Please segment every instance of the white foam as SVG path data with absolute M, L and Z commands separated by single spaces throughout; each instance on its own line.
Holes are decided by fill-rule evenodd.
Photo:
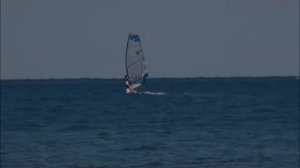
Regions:
M 144 91 L 146 92 L 141 92 L 142 94 L 155 95 L 163 95 L 167 94 L 163 92 L 158 92 Z

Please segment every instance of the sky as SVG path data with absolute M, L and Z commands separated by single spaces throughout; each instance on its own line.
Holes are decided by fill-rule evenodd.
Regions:
M 125 52 L 128 33 L 138 33 L 141 39 L 150 77 L 220 77 L 243 76 L 294 76 L 299 75 L 299 0 L 293 0 L 25 0 L 1 0 L 1 79 L 37 79 L 60 78 L 122 78 L 125 73 Z

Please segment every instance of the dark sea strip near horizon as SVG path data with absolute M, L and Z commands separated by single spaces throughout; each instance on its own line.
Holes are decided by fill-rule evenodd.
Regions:
M 1 168 L 170 168 L 291 168 L 299 168 L 299 80 L 292 77 L 246 78 L 193 78 L 171 79 L 167 78 L 155 79 L 149 78 L 139 94 L 131 95 L 126 94 L 124 84 L 122 79 L 22 80 L 1 80 Z

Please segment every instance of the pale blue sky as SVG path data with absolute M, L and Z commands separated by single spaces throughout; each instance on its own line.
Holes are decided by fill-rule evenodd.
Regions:
M 156 77 L 241 76 L 299 75 L 299 0 L 293 0 L 25 0 L 1 0 L 1 79 L 70 78 L 122 78 L 125 72 L 124 61 L 127 36 L 131 32 L 140 34 L 148 66 L 150 77 Z

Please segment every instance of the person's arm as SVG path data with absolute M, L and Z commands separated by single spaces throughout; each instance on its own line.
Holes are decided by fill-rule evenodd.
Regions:
M 129 88 L 131 92 L 136 93 L 136 91 L 131 87 L 133 86 L 129 85 Z

